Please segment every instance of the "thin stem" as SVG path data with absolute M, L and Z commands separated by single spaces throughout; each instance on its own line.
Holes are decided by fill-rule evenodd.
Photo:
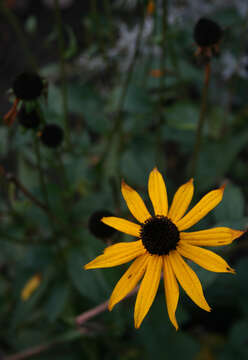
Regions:
M 196 135 L 194 147 L 192 158 L 190 173 L 191 177 L 195 175 L 197 164 L 201 146 L 202 138 L 202 133 L 205 121 L 205 118 L 207 106 L 207 101 L 209 85 L 210 73 L 211 69 L 210 64 L 210 62 L 206 64 L 205 69 L 204 87 L 203 88 L 201 102 L 201 106 L 198 123 L 196 133 Z
M 3 356 L 3 360 L 21 360 L 33 357 L 43 352 L 48 350 L 54 346 L 55 346 L 66 341 L 67 340 L 61 339 L 56 339 L 47 343 L 35 346 L 20 352 L 16 354 L 4 357 Z M 87 331 L 86 329 L 78 329 L 74 331 L 76 331 L 77 332 L 76 337 L 80 337 L 88 332 Z M 74 340 L 75 336 L 71 339 Z
M 106 311 L 108 308 L 108 306 L 109 300 L 107 300 L 93 308 L 77 316 L 75 319 L 76 324 L 81 326 L 86 322 L 99 314 Z M 138 286 L 128 294 L 125 299 L 129 298 L 130 297 L 137 293 L 139 287 Z
M 63 27 L 62 18 L 59 6 L 59 2 L 58 0 L 54 0 L 55 7 L 56 23 L 58 36 L 59 54 L 60 67 L 61 89 L 62 102 L 63 110 L 64 125 L 65 131 L 65 138 L 68 148 L 72 147 L 71 146 L 70 128 L 69 124 L 68 109 L 68 93 L 66 77 L 65 61 L 64 52 L 65 48 L 63 32 Z
M 44 200 L 48 209 L 50 209 L 48 194 L 45 181 L 44 175 L 42 167 L 40 150 L 39 141 L 35 136 L 34 145 L 37 162 L 38 173 L 39 173 L 40 184 L 43 195 Z
M 49 212 L 49 208 L 28 191 L 24 186 L 13 174 L 7 173 L 3 167 L 1 165 L 0 169 L 1 175 L 3 175 L 6 181 L 12 183 L 10 182 L 14 183 L 17 188 L 32 202 L 37 206 L 46 212 Z
M 136 40 L 134 54 L 129 66 L 127 70 L 126 71 L 126 75 L 123 82 L 122 88 L 117 105 L 116 110 L 116 114 L 113 127 L 108 137 L 107 142 L 106 148 L 104 150 L 102 155 L 102 159 L 106 159 L 105 158 L 108 153 L 111 146 L 113 137 L 117 132 L 120 136 L 120 144 L 119 149 L 121 149 L 123 144 L 122 143 L 123 139 L 121 135 L 122 131 L 122 112 L 126 97 L 126 96 L 130 81 L 131 81 L 134 69 L 138 58 L 140 46 L 144 25 L 145 18 L 145 14 L 143 13 L 142 19 L 140 25 L 139 31 Z
M 34 145 L 37 162 L 37 166 L 39 175 L 40 185 L 44 200 L 46 205 L 45 205 L 48 210 L 47 215 L 48 213 L 48 215 L 48 219 L 52 229 L 55 231 L 53 219 L 54 221 L 54 216 L 52 213 L 51 208 L 49 202 L 49 198 L 45 181 L 44 173 L 43 170 L 41 160 L 40 148 L 39 139 L 35 137 L 34 141 Z M 49 215 L 53 215 L 51 216 L 49 216 Z
M 37 71 L 38 66 L 37 65 L 36 61 L 32 53 L 29 48 L 26 38 L 23 33 L 22 29 L 19 23 L 17 18 L 9 8 L 5 5 L 6 1 L 0 0 L 0 9 L 2 13 L 3 13 L 14 30 L 19 41 L 23 49 L 27 59 L 30 65 L 34 71 Z
M 167 46 L 166 42 L 167 26 L 167 0 L 163 0 L 162 3 L 162 41 L 161 46 L 160 67 L 161 75 L 159 78 L 159 88 L 160 92 L 159 107 L 158 111 L 159 113 L 159 118 L 156 131 L 157 142 L 157 164 L 162 170 L 162 165 L 163 163 L 162 158 L 164 151 L 162 150 L 163 144 L 161 134 L 161 128 L 164 122 L 163 109 L 163 97 L 162 93 L 165 86 L 165 78 L 166 60 L 166 56 Z

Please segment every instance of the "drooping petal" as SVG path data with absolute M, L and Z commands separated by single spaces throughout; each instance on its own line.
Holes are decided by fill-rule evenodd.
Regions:
M 119 302 L 129 293 L 133 290 L 139 281 L 142 277 L 146 269 L 147 263 L 150 256 L 151 255 L 145 254 L 141 256 L 140 256 L 136 259 L 134 261 L 118 282 L 115 287 L 110 298 L 108 308 L 109 306 L 109 310 L 112 310 L 115 305 Z
M 168 203 L 167 192 L 165 184 L 163 178 L 161 174 L 157 169 L 158 168 L 154 168 L 151 172 L 149 176 L 148 186 L 148 190 L 149 196 L 153 205 L 155 215 L 161 215 L 166 216 L 168 211 Z
M 178 329 L 178 324 L 176 319 L 175 314 L 177 308 L 179 297 L 179 287 L 170 263 L 169 257 L 168 256 L 164 256 L 163 258 L 164 262 L 163 266 L 164 282 L 165 293 L 167 306 L 168 314 L 170 319 L 177 331 Z
M 211 310 L 205 299 L 200 281 L 195 273 L 187 264 L 182 258 L 176 249 L 175 251 L 171 251 L 169 255 L 168 255 L 175 275 L 180 284 L 190 298 L 201 308 L 207 311 L 211 311 Z
M 207 270 L 215 272 L 224 272 L 235 273 L 235 272 L 226 262 L 223 258 L 211 251 L 206 249 L 201 248 L 197 246 L 193 246 L 188 244 L 179 243 L 178 247 L 177 248 L 178 252 L 183 256 L 191 260 Z
M 132 214 L 140 223 L 143 223 L 151 216 L 148 211 L 142 199 L 138 193 L 124 182 L 123 180 L 122 183 L 121 190 L 124 198 L 130 211 Z
M 117 230 L 130 235 L 137 237 L 139 237 L 140 233 L 140 225 L 134 223 L 125 219 L 120 218 L 116 217 L 104 217 L 100 220 L 104 223 L 116 229 Z
M 221 202 L 223 195 L 224 190 L 224 186 L 223 186 L 218 189 L 211 191 L 200 200 L 183 218 L 176 222 L 176 224 L 180 232 L 181 231 L 189 228 L 195 224 L 200 220 L 214 208 Z
M 142 322 L 149 310 L 153 302 L 157 292 L 160 280 L 162 267 L 162 256 L 152 255 L 149 258 L 146 271 L 143 279 L 140 286 L 137 297 L 135 305 L 134 319 L 135 323 L 135 328 L 139 328 Z
M 120 243 L 107 247 L 102 255 L 99 256 L 84 266 L 85 270 L 89 269 L 111 267 L 123 264 L 130 261 L 139 256 L 144 254 L 146 251 L 142 244 L 141 240 L 128 243 Z
M 230 244 L 237 238 L 241 236 L 243 233 L 243 231 L 235 230 L 231 229 L 227 227 L 218 227 L 210 229 L 193 232 L 180 232 L 180 240 L 189 244 L 203 246 L 221 246 L 225 245 Z
M 175 194 L 170 208 L 168 213 L 168 217 L 174 222 L 178 221 L 185 214 L 192 199 L 194 190 L 193 179 L 190 179 L 188 182 L 181 186 L 179 188 Z

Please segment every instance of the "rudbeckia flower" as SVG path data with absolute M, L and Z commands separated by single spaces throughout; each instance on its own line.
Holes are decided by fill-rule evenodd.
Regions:
M 173 325 L 178 329 L 178 325 L 175 315 L 179 298 L 179 283 L 196 305 L 207 311 L 211 310 L 204 296 L 202 287 L 198 277 L 183 258 L 189 259 L 209 271 L 234 273 L 233 269 L 218 255 L 209 250 L 203 248 L 200 246 L 218 246 L 230 244 L 236 238 L 241 236 L 243 232 L 225 227 L 218 227 L 206 230 L 191 232 L 184 232 L 195 224 L 221 202 L 223 195 L 224 187 L 211 191 L 200 200 L 191 210 L 186 213 L 192 198 L 194 188 L 192 179 L 180 187 L 175 194 L 171 205 L 168 210 L 167 190 L 161 174 L 156 168 L 149 174 L 148 191 L 154 210 L 154 215 L 150 214 L 138 193 L 123 181 L 121 191 L 131 213 L 137 220 L 139 224 L 117 217 L 103 217 L 102 222 L 116 229 L 139 239 L 135 241 L 115 244 L 106 248 L 104 253 L 85 265 L 85 269 L 90 269 L 112 267 L 123 264 L 135 259 L 116 285 L 110 298 L 109 305 L 109 311 L 130 292 L 134 289 L 138 282 L 142 279 L 138 292 L 135 305 L 134 317 L 135 327 L 139 328 L 143 320 L 147 314 L 154 300 L 163 273 L 163 278 L 168 314 Z

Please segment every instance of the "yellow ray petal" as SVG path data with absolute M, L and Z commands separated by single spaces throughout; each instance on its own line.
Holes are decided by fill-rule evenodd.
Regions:
M 142 199 L 138 193 L 124 182 L 123 180 L 122 182 L 122 186 L 121 188 L 122 194 L 126 202 L 129 209 L 132 214 L 140 223 L 143 223 L 151 216 L 148 211 Z
M 146 251 L 142 244 L 141 240 L 128 243 L 120 243 L 110 246 L 104 250 L 104 254 L 100 255 L 90 262 L 83 267 L 86 269 L 101 268 L 117 266 L 130 261 L 139 256 L 144 254 Z
M 168 205 L 167 192 L 165 184 L 163 178 L 161 174 L 157 169 L 158 168 L 154 168 L 151 172 L 149 176 L 148 186 L 148 190 L 149 196 L 153 205 L 155 215 L 161 215 L 166 216 L 168 211 Z
M 168 217 L 173 221 L 175 222 L 179 220 L 185 214 L 192 199 L 194 190 L 193 179 L 190 179 L 188 182 L 181 186 L 179 188 L 175 194 L 172 203 L 168 213 Z
M 223 258 L 211 251 L 197 246 L 193 246 L 188 244 L 183 243 L 179 243 L 178 247 L 177 248 L 178 252 L 183 256 L 191 260 L 207 270 L 215 272 L 224 272 L 235 273 L 235 272 L 226 262 Z
M 108 306 L 110 311 L 112 310 L 114 306 L 124 298 L 127 294 L 133 290 L 143 275 L 146 269 L 147 262 L 150 256 L 147 254 L 143 254 L 145 255 L 140 256 L 132 263 L 128 269 L 120 279 L 116 285 L 113 291 L 109 301 L 109 305 Z
M 42 278 L 40 273 L 37 273 L 29 279 L 22 290 L 21 294 L 21 298 L 23 301 L 27 301 L 33 293 L 39 286 L 41 282 Z
M 243 231 L 235 230 L 231 229 L 227 227 L 218 227 L 210 229 L 193 232 L 181 232 L 180 235 L 180 240 L 189 244 L 203 246 L 221 246 L 229 244 L 233 242 L 236 238 L 240 237 L 243 233 Z
M 187 264 L 182 258 L 179 253 L 175 250 L 170 252 L 169 257 L 174 273 L 177 279 L 182 287 L 191 299 L 201 308 L 207 311 L 211 310 L 205 299 L 200 281 L 195 273 Z
M 149 258 L 146 271 L 143 279 L 140 286 L 137 297 L 135 305 L 134 319 L 135 323 L 135 328 L 139 328 L 144 318 L 148 312 L 153 302 L 157 292 L 160 280 L 162 267 L 162 256 L 152 255 Z
M 211 191 L 200 200 L 183 218 L 176 222 L 176 224 L 180 232 L 181 231 L 189 228 L 195 224 L 220 203 L 222 199 L 224 190 L 224 186 L 216 190 Z
M 121 218 L 115 217 L 104 217 L 100 220 L 104 223 L 116 229 L 117 230 L 122 232 L 133 236 L 138 237 L 140 236 L 140 225 L 136 224 L 132 222 Z
M 164 282 L 165 293 L 167 306 L 168 314 L 170 319 L 177 331 L 178 329 L 178 324 L 175 315 L 176 310 L 179 298 L 179 287 L 171 266 L 170 261 L 168 256 L 164 256 L 163 258 L 164 262 L 163 266 Z

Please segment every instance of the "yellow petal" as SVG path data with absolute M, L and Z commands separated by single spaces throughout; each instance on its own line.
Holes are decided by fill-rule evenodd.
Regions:
M 112 310 L 114 306 L 124 298 L 127 294 L 133 290 L 143 275 L 146 269 L 147 262 L 149 258 L 149 254 L 144 254 L 136 259 L 130 266 L 128 269 L 120 279 L 116 285 L 114 289 L 110 298 L 108 308 L 109 306 L 109 310 Z
M 165 293 L 167 306 L 168 314 L 170 319 L 177 331 L 178 329 L 178 324 L 175 315 L 176 309 L 178 304 L 179 296 L 179 287 L 171 266 L 170 261 L 168 256 L 164 256 L 163 258 L 164 262 L 163 266 L 164 282 Z
M 141 240 L 128 243 L 120 243 L 110 246 L 106 248 L 103 254 L 95 258 L 95 259 L 84 266 L 86 270 L 88 269 L 101 268 L 117 266 L 130 261 L 139 256 L 144 254 L 146 251 L 142 244 Z
M 122 194 L 126 202 L 129 209 L 132 214 L 140 223 L 144 223 L 147 219 L 151 217 L 142 199 L 138 193 L 124 182 L 123 180 L 121 190 L 122 190 Z
M 214 208 L 221 202 L 223 195 L 224 190 L 224 186 L 216 190 L 214 190 L 210 192 L 201 199 L 190 211 L 180 220 L 176 222 L 176 224 L 180 232 L 181 231 L 189 228 L 195 224 L 200 220 Z
M 205 299 L 200 281 L 195 273 L 187 264 L 177 251 L 171 251 L 169 255 L 170 261 L 175 275 L 180 284 L 185 291 L 192 300 L 201 308 L 207 311 L 211 310 Z
M 188 182 L 181 186 L 179 188 L 175 194 L 170 208 L 168 214 L 168 216 L 171 220 L 175 222 L 177 221 L 185 214 L 192 199 L 194 190 L 193 179 L 190 179 Z
M 207 270 L 215 272 L 226 272 L 235 273 L 235 272 L 226 262 L 223 258 L 211 251 L 206 249 L 201 248 L 197 246 L 193 246 L 188 244 L 179 243 L 178 247 L 177 248 L 178 252 L 183 256 L 193 261 L 194 262 Z
M 203 246 L 220 246 L 229 244 L 233 242 L 236 238 L 240 237 L 243 233 L 243 231 L 235 230 L 231 229 L 227 227 L 218 227 L 210 229 L 193 232 L 181 232 L 180 234 L 180 238 L 181 242 L 185 242 L 189 244 Z
M 41 282 L 41 274 L 35 274 L 35 275 L 31 277 L 25 285 L 21 293 L 21 297 L 23 301 L 27 301 L 33 293 L 39 286 Z
M 135 328 L 139 328 L 142 322 L 149 310 L 153 302 L 157 292 L 161 276 L 162 264 L 162 256 L 152 255 L 149 258 L 146 271 L 143 279 L 140 286 L 137 297 L 135 305 L 134 319 L 135 323 Z
M 154 168 L 151 172 L 149 178 L 148 184 L 148 188 L 149 196 L 153 205 L 155 215 L 161 215 L 166 216 L 168 211 L 168 205 L 167 192 L 165 184 L 163 178 L 161 174 L 157 169 L 158 168 Z
M 132 222 L 121 218 L 115 217 L 104 217 L 100 220 L 104 223 L 116 229 L 117 230 L 122 232 L 133 236 L 138 237 L 140 236 L 140 225 L 136 224 Z

